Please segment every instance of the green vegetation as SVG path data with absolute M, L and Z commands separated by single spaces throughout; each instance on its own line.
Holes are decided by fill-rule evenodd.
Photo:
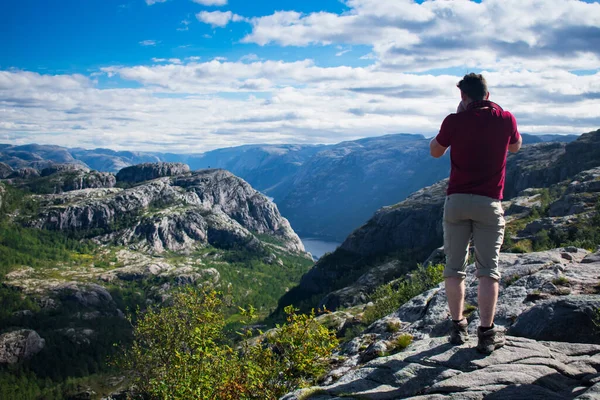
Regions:
M 560 276 L 560 277 L 553 279 L 552 282 L 555 286 L 565 286 L 569 285 L 569 279 L 564 276 Z
M 476 306 L 469 303 L 465 303 L 464 306 L 463 312 L 463 316 L 466 318 L 469 318 L 473 312 L 477 310 L 477 308 Z
M 564 184 L 557 184 L 548 189 L 539 189 L 541 200 L 541 207 L 535 207 L 529 216 L 515 221 L 507 225 L 503 251 L 518 253 L 526 253 L 534 251 L 542 251 L 556 248 L 572 246 L 595 251 L 600 244 L 600 198 L 597 202 L 594 210 L 589 220 L 580 220 L 566 227 L 543 229 L 538 232 L 531 238 L 519 240 L 515 242 L 512 238 L 530 223 L 541 218 L 548 217 L 549 205 L 563 195 L 568 185 Z
M 522 277 L 518 276 L 520 275 L 514 274 L 504 278 L 504 283 L 505 287 L 509 287 L 510 286 Z
M 295 388 L 310 385 L 325 373 L 332 351 L 338 344 L 333 332 L 315 322 L 314 315 L 298 315 L 293 308 L 287 308 L 287 323 L 277 327 L 276 331 L 266 334 L 263 340 L 255 344 L 250 344 L 251 330 L 240 334 L 244 340 L 239 348 L 230 342 L 225 331 L 222 297 L 214 291 L 201 293 L 189 288 L 174 295 L 172 304 L 160 309 L 149 308 L 139 320 L 134 329 L 133 345 L 118 362 L 122 367 L 135 372 L 134 381 L 141 395 L 159 399 L 275 399 Z M 252 318 L 253 308 L 243 312 L 244 316 Z
M 413 341 L 413 336 L 405 333 L 400 335 L 393 340 L 389 349 L 389 352 L 396 352 L 401 351 L 407 348 Z
M 369 325 L 375 321 L 395 311 L 402 305 L 412 298 L 436 286 L 443 281 L 443 265 L 439 264 L 438 265 L 420 266 L 407 278 L 381 286 L 373 293 L 372 298 L 374 305 L 365 311 L 363 317 L 363 323 Z

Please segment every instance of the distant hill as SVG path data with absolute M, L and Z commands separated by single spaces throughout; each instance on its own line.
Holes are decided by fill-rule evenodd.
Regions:
M 417 189 L 432 184 L 448 175 L 449 161 L 431 159 L 428 154 L 428 139 L 420 135 L 398 134 L 344 142 L 334 145 L 249 145 L 220 149 L 200 154 L 184 154 L 117 151 L 102 148 L 89 150 L 79 148 L 71 149 L 56 146 L 36 145 L 14 146 L 0 143 L 0 161 L 15 169 L 28 168 L 43 169 L 55 163 L 76 163 L 97 171 L 115 173 L 128 166 L 149 162 L 176 162 L 188 164 L 192 170 L 211 168 L 225 169 L 242 178 L 258 190 L 275 200 L 281 211 L 300 235 L 340 241 L 374 214 L 376 210 L 384 205 L 400 202 Z M 577 135 L 535 135 L 523 134 L 525 144 L 531 144 L 550 141 L 557 142 L 569 142 L 577 139 Z

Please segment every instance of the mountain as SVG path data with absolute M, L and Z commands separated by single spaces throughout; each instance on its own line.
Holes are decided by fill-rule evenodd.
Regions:
M 220 168 L 225 169 L 244 179 L 258 190 L 278 200 L 289 192 L 292 179 L 298 172 L 306 161 L 319 152 L 330 147 L 323 145 L 250 145 L 216 150 L 199 155 L 182 155 L 170 154 L 163 156 L 170 161 L 182 160 L 193 169 L 212 168 Z
M 220 149 L 201 154 L 148 153 L 102 149 L 87 150 L 36 145 L 20 146 L 0 145 L 0 161 L 14 169 L 25 169 L 19 173 L 29 176 L 35 172 L 23 168 L 43 169 L 54 163 L 78 163 L 100 172 L 116 172 L 128 166 L 148 162 L 152 163 L 162 161 L 188 164 L 192 170 L 210 168 L 226 169 L 250 183 L 254 188 L 275 199 L 282 213 L 301 236 L 325 239 L 340 242 L 357 227 L 367 221 L 378 208 L 404 200 L 410 193 L 432 184 L 448 175 L 448 161 L 431 159 L 428 155 L 428 140 L 420 135 L 398 134 L 345 142 L 334 145 L 251 145 Z M 524 135 L 525 143 L 541 143 L 545 141 L 566 142 L 575 139 L 576 135 Z
M 447 181 L 444 180 L 416 192 L 400 203 L 382 208 L 363 225 L 352 232 L 335 252 L 324 257 L 303 277 L 299 286 L 286 293 L 280 302 L 280 308 L 288 304 L 303 305 L 307 308 L 325 306 L 329 309 L 357 304 L 375 289 L 374 285 L 361 285 L 351 290 L 351 286 L 374 269 L 385 264 L 384 260 L 395 259 L 400 261 L 395 269 L 387 270 L 388 277 L 399 276 L 414 267 L 414 263 L 422 261 L 443 242 L 442 216 Z M 528 220 L 533 207 L 526 205 L 532 202 L 541 209 L 535 212 L 550 217 L 534 235 L 544 230 L 543 234 L 553 236 L 551 241 L 560 243 L 579 240 L 575 231 L 584 232 L 583 227 L 590 214 L 594 213 L 595 202 L 598 196 L 596 167 L 600 166 L 600 130 L 579 136 L 579 140 L 569 143 L 540 143 L 526 146 L 518 153 L 508 157 L 505 195 L 507 214 L 521 212 L 527 214 L 506 229 L 518 240 L 530 240 L 523 245 L 531 252 L 532 238 L 516 234 Z M 589 199 L 585 202 L 572 192 L 582 182 L 582 194 Z M 562 215 L 553 216 L 549 210 L 560 209 L 565 210 Z M 543 188 L 536 191 L 524 192 L 527 188 Z
M 219 169 L 190 171 L 189 166 L 175 163 L 145 163 L 122 169 L 118 175 L 94 171 L 76 164 L 54 164 L 32 176 L 12 173 L 10 178 L 0 180 L 0 299 L 0 398 L 15 386 L 17 392 L 42 388 L 67 393 L 75 388 L 63 383 L 68 379 L 101 380 L 100 386 L 111 387 L 103 373 L 111 373 L 106 360 L 117 351 L 116 343 L 127 344 L 131 339 L 131 323 L 124 314 L 135 319 L 138 312 L 165 304 L 176 290 L 188 286 L 223 291 L 233 315 L 233 305 L 252 306 L 261 317 L 274 309 L 280 296 L 297 283 L 313 262 L 287 220 L 281 216 L 276 205 L 246 182 L 227 171 Z M 28 378 L 15 382 L 15 367 Z M 98 373 L 97 377 L 83 378 Z

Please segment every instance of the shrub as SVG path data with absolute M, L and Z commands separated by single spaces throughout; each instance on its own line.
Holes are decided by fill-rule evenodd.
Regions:
M 402 334 L 396 338 L 392 341 L 392 346 L 390 347 L 390 351 L 400 351 L 406 349 L 413 341 L 413 336 L 405 333 L 406 334 Z
M 380 318 L 393 312 L 412 298 L 436 286 L 443 281 L 443 265 L 439 264 L 438 265 L 420 266 L 408 277 L 396 283 L 392 283 L 378 287 L 372 296 L 374 305 L 366 310 L 363 315 L 363 323 L 370 324 Z
M 565 286 L 569 284 L 569 279 L 563 276 L 561 276 L 552 280 L 552 283 L 557 286 Z
M 160 399 L 275 399 L 297 387 L 311 384 L 325 372 L 328 360 L 337 343 L 334 333 L 316 322 L 313 315 L 298 315 L 293 308 L 285 308 L 288 314 L 287 323 L 280 326 L 263 341 L 252 345 L 250 340 L 251 330 L 241 334 L 244 340 L 241 346 L 236 348 L 226 337 L 221 295 L 214 291 L 205 293 L 188 288 L 173 295 L 172 304 L 159 309 L 150 309 L 139 318 L 134 330 L 134 344 L 117 363 L 133 372 L 135 386 L 141 395 Z M 243 314 L 252 317 L 254 309 Z

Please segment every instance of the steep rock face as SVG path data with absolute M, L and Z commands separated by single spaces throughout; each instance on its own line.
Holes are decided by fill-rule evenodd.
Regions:
M 3 200 L 5 193 L 5 189 L 3 184 L 1 182 L 0 184 L 0 210 L 2 210 Z
M 2 162 L 0 162 L 0 179 L 5 179 L 9 177 L 14 171 L 13 170 L 9 165 Z
M 23 329 L 0 335 L 0 364 L 14 364 L 32 357 L 43 349 L 45 345 L 45 340 L 40 337 L 35 331 Z
M 414 298 L 393 313 L 375 322 L 360 335 L 344 345 L 336 358 L 341 361 L 325 380 L 325 386 L 298 391 L 284 398 L 288 400 L 298 399 L 327 400 L 339 397 L 362 399 L 467 399 L 538 398 L 542 399 L 577 398 L 596 393 L 595 385 L 600 381 L 600 349 L 591 311 L 600 305 L 597 283 L 600 272 L 600 252 L 593 254 L 581 249 L 568 248 L 528 254 L 502 254 L 500 262 L 503 273 L 497 310 L 496 324 L 510 329 L 508 338 L 506 346 L 485 357 L 476 352 L 475 330 L 480 323 L 477 310 L 467 316 L 471 340 L 462 346 L 449 345 L 446 336 L 449 331 L 449 313 L 443 284 Z M 466 303 L 477 307 L 477 282 L 474 264 L 467 269 Z M 397 349 L 396 339 L 405 334 L 413 335 L 414 342 L 404 351 Z M 535 340 L 554 340 L 548 343 Z
M 39 216 L 27 222 L 31 226 L 46 229 L 79 232 L 103 242 L 115 242 L 157 252 L 191 250 L 197 245 L 206 243 L 226 247 L 236 245 L 255 247 L 258 243 L 253 233 L 271 235 L 280 239 L 286 248 L 292 251 L 304 252 L 303 245 L 288 223 L 279 213 L 275 205 L 240 179 L 225 171 L 219 170 L 206 170 L 180 176 L 157 179 L 129 189 L 85 189 L 57 195 L 39 197 L 39 203 L 42 210 Z
M 428 250 L 439 245 L 439 238 L 444 235 L 441 225 L 443 210 L 443 205 L 446 195 L 448 181 L 447 179 L 418 191 L 399 204 L 380 209 L 367 224 L 353 232 L 341 245 L 341 249 L 359 254 L 363 256 L 387 252 L 391 249 L 410 248 L 424 248 Z
M 179 175 L 190 172 L 189 166 L 181 163 L 145 163 L 124 168 L 117 173 L 117 180 L 120 182 L 136 183 L 155 179 L 159 178 Z

